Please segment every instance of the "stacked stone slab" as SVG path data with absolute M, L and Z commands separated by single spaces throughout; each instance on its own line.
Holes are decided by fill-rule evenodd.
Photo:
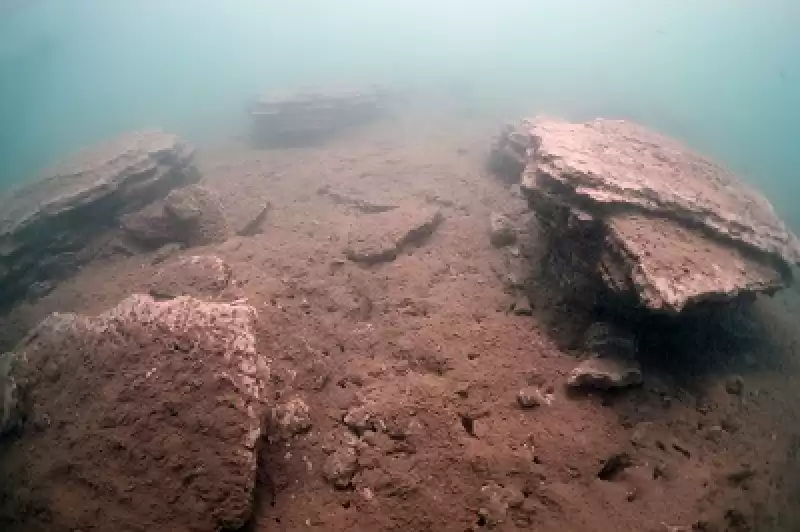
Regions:
M 594 303 L 634 306 L 674 315 L 705 302 L 726 302 L 761 292 L 771 293 L 792 283 L 791 266 L 800 262 L 800 243 L 777 216 L 772 206 L 762 195 L 722 167 L 697 154 L 680 143 L 627 121 L 598 119 L 583 125 L 548 119 L 538 119 L 505 129 L 493 148 L 489 164 L 507 181 L 518 181 L 543 227 L 548 249 L 543 268 L 569 292 L 584 298 L 592 294 Z
M 267 95 L 259 98 L 250 105 L 249 112 L 252 122 L 251 136 L 254 143 L 259 146 L 289 146 L 314 144 L 330 138 L 343 131 L 375 119 L 384 110 L 386 95 L 384 91 L 374 88 L 366 90 L 350 90 L 328 91 L 304 90 L 288 93 Z
M 200 176 L 192 163 L 194 149 L 177 136 L 157 131 L 143 131 L 124 135 L 116 139 L 82 151 L 69 161 L 56 167 L 42 178 L 14 190 L 0 199 L 0 301 L 6 305 L 25 295 L 31 286 L 52 283 L 67 276 L 98 253 L 99 238 L 118 225 L 118 218 L 125 213 L 140 209 L 165 196 L 173 189 L 197 180 Z

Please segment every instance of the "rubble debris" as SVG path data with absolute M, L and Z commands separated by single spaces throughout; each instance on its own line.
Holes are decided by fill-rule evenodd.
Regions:
M 0 491 L 0 522 L 14 522 L 22 529 L 89 529 L 97 527 L 97 508 L 102 508 L 104 519 L 123 529 L 139 529 L 143 523 L 156 523 L 169 529 L 212 531 L 242 526 L 249 516 L 256 473 L 256 444 L 261 435 L 264 404 L 268 401 L 269 365 L 255 349 L 255 308 L 243 304 L 213 303 L 186 296 L 160 302 L 146 295 L 133 295 L 99 316 L 54 313 L 40 323 L 14 351 L 1 357 L 3 400 L 2 434 L 14 430 L 13 440 L 4 441 Z M 75 493 L 69 505 L 58 504 L 60 493 Z M 69 475 L 64 476 L 64 464 L 69 464 Z
M 351 234 L 345 254 L 351 261 L 367 264 L 374 264 L 393 261 L 403 251 L 409 246 L 421 244 L 433 233 L 443 220 L 441 212 L 436 208 L 407 206 L 384 213 L 371 216 Z
M 194 149 L 178 137 L 158 131 L 143 131 L 123 135 L 113 140 L 85 149 L 48 172 L 41 178 L 12 190 L 0 199 L 0 300 L 9 305 L 25 296 L 30 286 L 37 282 L 57 282 L 69 276 L 100 253 L 104 241 L 117 225 L 119 217 L 125 213 L 142 208 L 163 197 L 173 189 L 199 180 L 199 173 L 192 163 Z
M 540 118 L 503 131 L 490 160 L 496 172 L 508 180 L 515 176 L 542 226 L 548 249 L 543 260 L 546 271 L 558 279 L 558 284 L 589 304 L 626 305 L 675 315 L 697 304 L 725 302 L 758 292 L 772 293 L 791 283 L 791 266 L 800 263 L 800 242 L 786 227 L 765 198 L 726 170 L 675 141 L 626 121 L 598 119 L 581 125 Z
M 302 89 L 294 92 L 269 94 L 258 98 L 250 104 L 248 110 L 251 120 L 251 139 L 257 147 L 280 147 L 313 145 L 329 139 L 347 130 L 375 120 L 387 111 L 388 92 L 378 87 L 373 87 L 362 90 L 320 90 Z

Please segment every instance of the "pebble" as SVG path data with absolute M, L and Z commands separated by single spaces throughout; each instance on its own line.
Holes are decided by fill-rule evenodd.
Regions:
M 725 387 L 727 392 L 732 395 L 740 395 L 743 393 L 744 385 L 744 381 L 742 377 L 737 375 L 729 378 L 725 383 Z
M 550 403 L 548 399 L 539 388 L 533 387 L 524 387 L 517 394 L 517 402 L 521 408 L 529 409 Z
M 312 424 L 310 416 L 310 410 L 306 403 L 300 397 L 295 397 L 273 408 L 272 413 L 273 422 L 283 436 L 291 436 L 305 432 L 311 428 Z
M 331 483 L 336 489 L 346 489 L 350 484 L 358 466 L 358 462 L 355 449 L 351 447 L 346 447 L 337 450 L 327 457 L 323 465 L 323 475 L 327 481 Z

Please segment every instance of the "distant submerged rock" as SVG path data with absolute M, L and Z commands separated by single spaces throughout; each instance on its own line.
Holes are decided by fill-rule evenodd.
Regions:
M 316 144 L 354 127 L 374 120 L 384 112 L 388 95 L 386 90 L 376 87 L 352 90 L 319 90 L 307 89 L 290 92 L 268 94 L 258 98 L 250 104 L 248 110 L 252 121 L 251 140 L 258 146 L 275 146 L 280 147 Z
M 144 131 L 127 134 L 85 150 L 49 172 L 45 177 L 19 187 L 0 199 L 0 300 L 7 305 L 22 297 L 37 283 L 48 282 L 65 278 L 100 252 L 104 245 L 103 237 L 118 224 L 118 219 L 122 214 L 140 209 L 165 196 L 173 189 L 195 181 L 200 177 L 192 162 L 194 149 L 177 136 L 157 131 Z
M 543 227 L 548 246 L 544 268 L 574 293 L 595 294 L 598 302 L 614 301 L 673 315 L 700 303 L 730 301 L 749 294 L 778 291 L 792 282 L 791 266 L 800 263 L 800 243 L 779 218 L 766 198 L 723 168 L 675 141 L 627 121 L 599 119 L 583 125 L 542 118 L 506 128 L 493 148 L 489 166 L 506 181 L 518 181 Z

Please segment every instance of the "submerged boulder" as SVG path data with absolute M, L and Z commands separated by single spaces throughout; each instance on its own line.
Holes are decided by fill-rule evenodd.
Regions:
M 256 99 L 248 108 L 252 123 L 251 137 L 254 143 L 260 146 L 285 146 L 315 144 L 355 126 L 372 121 L 384 111 L 387 93 L 378 87 L 362 90 L 299 90 L 294 92 L 269 94 Z
M 197 180 L 200 175 L 192 163 L 194 150 L 177 136 L 157 131 L 145 131 L 128 134 L 85 150 L 49 172 L 42 178 L 13 190 L 0 199 L 0 301 L 9 304 L 24 296 L 33 283 L 58 280 L 68 276 L 76 269 L 94 257 L 102 246 L 98 243 L 107 232 L 117 226 L 118 218 L 124 213 L 139 209 L 167 195 L 172 189 Z
M 800 243 L 777 216 L 767 199 L 722 167 L 697 154 L 676 141 L 626 121 L 601 119 L 582 124 L 545 119 L 523 122 L 516 128 L 504 131 L 496 145 L 522 156 L 526 164 L 515 176 L 542 225 L 549 245 L 544 267 L 561 286 L 579 294 L 597 294 L 596 301 L 612 301 L 672 314 L 704 302 L 726 302 L 748 294 L 777 291 L 791 283 L 791 266 L 800 262 Z M 502 178 L 509 179 L 510 166 L 504 166 Z
M 0 388 L 3 392 L 0 450 L 0 522 L 5 530 L 90 530 L 105 522 L 110 530 L 203 530 L 238 529 L 249 516 L 256 473 L 256 445 L 261 435 L 267 397 L 268 363 L 255 349 L 255 309 L 245 304 L 208 302 L 186 296 L 160 302 L 147 295 L 133 295 L 98 317 L 55 313 L 43 321 L 12 353 L 0 357 Z
M 214 192 L 200 185 L 191 185 L 173 190 L 162 200 L 155 202 L 141 210 L 121 216 L 120 224 L 127 236 L 146 248 L 155 249 L 168 243 L 179 243 L 189 247 L 225 241 L 230 235 L 231 231 L 223 211 L 220 199 Z

